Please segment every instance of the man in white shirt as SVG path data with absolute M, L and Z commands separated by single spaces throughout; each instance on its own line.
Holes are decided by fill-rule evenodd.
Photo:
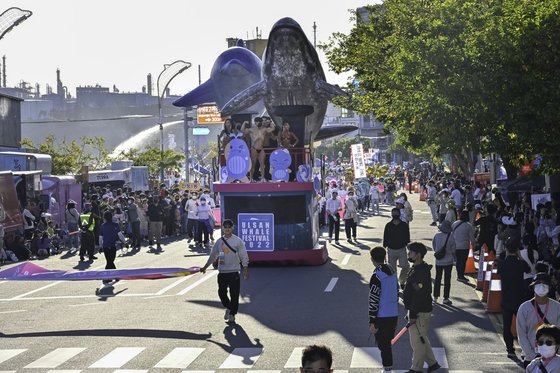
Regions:
M 430 209 L 432 217 L 432 221 L 431 226 L 437 226 L 438 218 L 437 205 L 436 201 L 437 195 L 437 188 L 436 190 L 434 181 L 430 181 L 428 184 L 426 201 Z
M 329 199 L 326 204 L 326 208 L 328 217 L 329 235 L 329 243 L 332 242 L 333 229 L 334 231 L 335 239 L 335 243 L 339 244 L 340 218 L 339 212 L 342 210 L 342 206 L 341 202 L 338 198 L 338 191 L 332 191 L 332 198 Z
M 379 205 L 381 197 L 381 193 L 379 192 L 379 188 L 377 180 L 376 182 L 375 180 L 370 190 L 372 205 L 372 210 L 374 214 L 379 215 Z
M 457 183 L 455 183 L 454 187 L 451 193 L 451 197 L 455 202 L 455 204 L 457 211 L 461 211 L 463 208 L 463 203 L 462 194 L 460 189 L 460 185 Z
M 188 199 L 186 203 L 184 208 L 187 213 L 187 229 L 188 243 L 190 243 L 193 238 L 197 236 L 198 228 L 198 223 L 197 210 L 198 202 L 196 193 L 192 193 L 190 199 Z

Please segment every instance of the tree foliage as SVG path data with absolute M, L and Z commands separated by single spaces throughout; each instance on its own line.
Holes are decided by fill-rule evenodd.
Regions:
M 109 162 L 109 151 L 105 146 L 105 139 L 100 137 L 93 137 L 93 138 L 82 136 L 79 142 L 75 140 L 68 142 L 64 141 L 57 143 L 54 135 L 49 135 L 44 142 L 36 145 L 29 139 L 22 139 L 21 144 L 24 148 L 36 149 L 39 153 L 51 155 L 52 159 L 52 174 L 57 175 L 76 174 L 80 172 L 82 166 L 89 165 L 92 170 L 102 169 L 106 167 Z
M 160 173 L 162 169 L 168 171 L 179 172 L 184 165 L 185 157 L 183 153 L 172 149 L 164 149 L 163 154 L 161 150 L 155 143 L 147 146 L 143 151 L 133 148 L 121 153 L 117 158 L 131 160 L 135 166 L 147 166 L 149 175 L 152 178 L 156 179 L 160 177 Z
M 398 143 L 417 155 L 424 152 L 436 157 L 449 153 L 467 173 L 472 173 L 477 154 L 498 153 L 509 163 L 517 163 L 538 154 L 543 155 L 543 165 L 550 170 L 560 170 L 560 153 L 556 150 L 560 143 L 560 104 L 560 37 L 560 0 L 534 1 L 520 0 L 386 0 L 383 4 L 368 7 L 370 14 L 368 22 L 351 17 L 356 24 L 349 34 L 334 33 L 326 45 L 321 46 L 328 58 L 330 67 L 337 73 L 353 71 L 350 101 L 342 103 L 361 113 L 375 115 L 396 133 Z

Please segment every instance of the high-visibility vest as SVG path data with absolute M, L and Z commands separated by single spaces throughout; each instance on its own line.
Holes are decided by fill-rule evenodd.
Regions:
M 81 214 L 80 215 L 80 220 L 82 227 L 87 227 L 89 223 L 91 213 L 83 213 Z M 94 230 L 95 224 L 93 219 L 92 218 L 91 224 L 88 229 L 89 231 L 93 232 Z

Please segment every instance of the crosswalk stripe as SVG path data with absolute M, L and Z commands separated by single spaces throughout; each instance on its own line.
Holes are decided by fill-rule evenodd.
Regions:
M 213 277 L 217 275 L 219 271 L 215 270 L 207 274 L 201 279 L 192 284 L 179 292 L 177 295 L 183 295 L 195 288 L 199 285 Z
M 116 370 L 112 372 L 115 373 L 146 373 L 149 371 L 147 370 Z
M 281 373 L 281 370 L 248 370 L 247 373 Z
M 238 369 L 251 368 L 262 354 L 263 348 L 235 348 L 226 359 L 218 369 Z
M 325 288 L 324 292 L 332 292 L 337 283 L 339 278 L 337 277 L 333 277 L 330 281 L 326 288 Z
M 46 372 L 49 373 L 80 373 L 83 371 L 79 370 L 50 370 Z
M 350 368 L 381 368 L 382 366 L 380 350 L 375 347 L 356 347 L 354 349 L 351 361 Z
M 304 347 L 297 347 L 295 348 L 294 348 L 289 358 L 284 367 L 285 368 L 297 368 L 301 367 L 301 357 Z
M 351 257 L 351 254 L 347 254 L 347 256 L 346 254 L 343 260 L 342 259 L 341 265 L 347 265 Z
M 15 373 L 18 371 L 0 371 L 0 373 Z
M 119 368 L 137 355 L 145 349 L 144 347 L 118 347 L 102 358 L 96 362 L 89 366 L 89 368 Z
M 203 348 L 174 348 L 172 351 L 154 366 L 156 368 L 175 368 L 184 369 L 188 367 L 205 349 Z
M 14 357 L 21 353 L 22 353 L 28 349 L 8 349 L 6 350 L 0 350 L 0 363 L 1 363 Z
M 85 350 L 85 348 L 58 348 L 46 355 L 24 367 L 27 368 L 55 368 L 67 361 L 81 352 Z
M 215 371 L 213 370 L 202 370 L 196 371 L 198 370 L 193 370 L 189 371 L 185 370 L 186 371 L 181 371 L 181 373 L 215 373 Z

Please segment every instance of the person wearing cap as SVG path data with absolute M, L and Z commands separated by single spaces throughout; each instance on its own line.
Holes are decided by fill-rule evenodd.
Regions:
M 385 372 L 391 371 L 393 364 L 393 358 L 391 346 L 391 341 L 394 336 L 398 318 L 398 281 L 396 271 L 386 263 L 386 250 L 382 247 L 378 246 L 370 250 L 370 258 L 375 268 L 370 280 L 369 287 L 368 307 L 369 325 L 370 332 L 375 335 L 376 340 L 381 353 L 382 363 Z
M 199 271 L 204 274 L 209 266 L 218 259 L 218 294 L 221 302 L 225 309 L 224 319 L 229 323 L 235 323 L 235 315 L 238 313 L 240 288 L 240 271 L 242 266 L 243 279 L 247 280 L 249 275 L 248 271 L 249 259 L 244 241 L 233 233 L 233 221 L 230 219 L 225 219 L 222 224 L 224 235 L 214 243 L 207 261 L 205 265 Z
M 407 260 L 406 246 L 410 241 L 410 233 L 408 224 L 401 220 L 401 214 L 399 208 L 393 208 L 391 211 L 392 220 L 385 225 L 383 237 L 383 246 L 387 248 L 389 265 L 397 272 L 397 260 L 401 268 L 399 279 L 401 289 L 404 288 L 406 278 L 409 267 L 409 263 Z
M 441 367 L 435 357 L 428 337 L 431 313 L 433 309 L 431 291 L 432 293 L 431 271 L 432 265 L 427 264 L 424 260 L 427 250 L 424 244 L 417 242 L 413 242 L 408 245 L 408 261 L 412 263 L 412 267 L 408 273 L 403 294 L 404 305 L 407 312 L 408 321 L 410 325 L 409 330 L 410 343 L 413 351 L 412 362 L 412 366 L 407 373 L 418 373 L 423 372 L 424 362 L 428 365 L 428 373 L 435 371 Z
M 444 221 L 445 220 L 449 221 L 450 223 L 454 223 L 457 219 L 457 214 L 456 203 L 454 199 L 449 199 L 446 204 L 447 210 L 445 217 Z
M 530 273 L 530 269 L 526 262 L 519 258 L 518 251 L 518 247 L 511 242 L 507 242 L 506 249 L 507 254 L 505 258 L 497 261 L 498 266 L 497 271 L 500 276 L 502 297 L 501 303 L 503 322 L 503 337 L 506 347 L 507 356 L 515 359 L 514 338 L 511 332 L 511 328 L 513 317 L 517 312 L 520 305 L 526 300 L 524 288 L 524 273 Z
M 524 365 L 525 367 L 538 355 L 534 343 L 536 339 L 536 330 L 540 325 L 545 324 L 560 325 L 560 303 L 548 296 L 550 289 L 551 281 L 550 276 L 546 273 L 537 273 L 531 285 L 535 294 L 534 298 L 521 304 L 517 312 L 517 319 L 516 324 L 517 328 L 518 340 L 523 352 L 524 358 Z
M 340 222 L 340 216 L 339 212 L 342 210 L 342 206 L 341 202 L 338 198 L 338 193 L 335 189 L 332 192 L 332 198 L 328 199 L 326 203 L 326 209 L 328 217 L 329 237 L 329 243 L 332 242 L 333 231 L 334 231 L 335 241 L 336 244 L 339 244 Z
M 493 204 L 486 204 L 486 215 L 481 217 L 475 221 L 474 225 L 479 227 L 479 232 L 477 240 L 478 248 L 479 250 L 485 243 L 489 249 L 495 253 L 494 246 L 494 238 L 498 232 L 498 228 L 495 213 L 496 215 L 497 207 Z
M 537 330 L 535 343 L 537 347 L 537 350 L 540 357 L 535 358 L 526 368 L 526 373 L 542 373 L 546 372 L 551 373 L 560 373 L 560 357 L 559 353 L 560 345 L 560 328 L 555 325 L 542 324 Z
M 348 243 L 352 243 L 352 237 L 355 241 L 357 233 L 356 233 L 358 221 L 358 202 L 354 194 L 354 190 L 349 190 L 348 195 L 344 203 L 344 213 L 345 231 Z
M 432 217 L 432 221 L 431 226 L 437 226 L 438 219 L 437 204 L 437 198 L 438 194 L 433 180 L 430 180 L 428 184 L 427 193 L 426 203 L 427 203 L 431 213 Z
M 445 254 L 441 259 L 436 258 L 436 274 L 435 276 L 433 294 L 435 303 L 437 303 L 439 298 L 442 278 L 442 273 L 444 276 L 444 295 L 443 304 L 447 305 L 451 305 L 452 301 L 450 300 L 451 276 L 453 265 L 456 260 L 456 247 L 451 222 L 444 220 L 439 227 L 440 232 L 435 234 L 432 241 L 432 246 L 435 253 L 445 249 Z

